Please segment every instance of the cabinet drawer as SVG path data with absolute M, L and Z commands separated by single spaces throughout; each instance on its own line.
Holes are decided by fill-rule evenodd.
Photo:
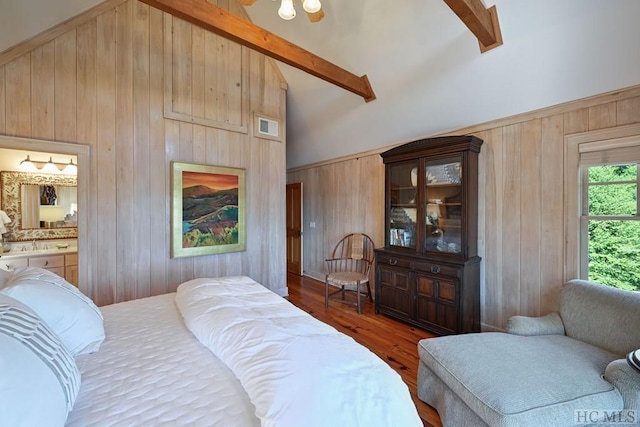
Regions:
M 460 277 L 461 268 L 458 268 L 440 264 L 436 263 L 426 262 L 415 262 L 415 270 L 430 273 L 435 275 L 439 275 L 453 277 Z
M 28 262 L 27 258 L 11 259 L 1 259 L 0 257 L 0 268 L 7 271 L 12 271 L 20 267 L 26 267 L 28 266 Z
M 411 268 L 411 261 L 407 259 L 389 255 L 378 255 L 377 259 L 378 265 L 385 265 L 403 268 Z
M 72 254 L 69 254 L 65 255 L 65 265 L 68 266 L 77 266 L 78 264 L 78 254 L 76 253 Z
M 64 255 L 56 255 L 54 256 L 36 257 L 30 258 L 28 264 L 32 267 L 37 267 L 50 269 L 58 267 L 64 267 L 65 263 Z

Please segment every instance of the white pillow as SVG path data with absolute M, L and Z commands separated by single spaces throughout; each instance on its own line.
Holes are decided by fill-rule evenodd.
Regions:
M 2 289 L 7 281 L 12 277 L 12 272 L 0 268 L 0 289 Z
M 45 269 L 33 267 L 28 267 L 21 269 L 17 269 L 0 292 L 13 298 L 28 306 L 40 316 L 51 328 L 72 355 L 91 353 L 98 350 L 105 337 L 102 313 L 95 304 L 75 287 L 59 276 Z
M 80 374 L 73 358 L 47 324 L 25 305 L 5 295 L 0 294 L 0 404 L 1 424 L 9 426 L 63 426 L 75 402 L 80 386 Z

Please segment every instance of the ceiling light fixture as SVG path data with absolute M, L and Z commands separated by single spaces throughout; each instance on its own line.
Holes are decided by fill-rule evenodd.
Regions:
M 29 155 L 27 155 L 26 159 L 20 162 L 21 168 L 29 170 L 41 170 L 47 172 L 52 172 L 54 173 L 59 171 L 68 174 L 77 175 L 77 166 L 71 158 L 69 163 L 65 163 L 53 162 L 51 156 L 49 161 L 45 161 L 31 160 Z
M 311 22 L 319 22 L 324 16 L 324 14 L 320 0 L 300 0 L 303 8 Z M 280 0 L 281 4 L 277 14 L 284 20 L 290 20 L 296 17 L 295 2 L 297 0 Z M 252 5 L 257 0 L 237 0 L 241 5 L 248 6 Z

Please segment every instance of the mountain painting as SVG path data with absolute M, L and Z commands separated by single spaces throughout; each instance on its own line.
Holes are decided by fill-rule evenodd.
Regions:
M 191 248 L 238 244 L 239 240 L 239 175 L 233 175 L 187 171 L 182 171 L 182 248 Z

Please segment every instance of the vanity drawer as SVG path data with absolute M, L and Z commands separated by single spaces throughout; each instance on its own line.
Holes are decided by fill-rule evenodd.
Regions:
M 53 255 L 55 256 L 34 257 L 30 258 L 28 264 L 31 267 L 37 267 L 49 269 L 53 269 L 61 266 L 64 271 L 65 262 L 64 255 Z M 63 273 L 62 276 L 64 276 L 64 272 Z
M 9 259 L 4 259 L 0 258 L 0 268 L 4 270 L 11 271 L 21 267 L 26 267 L 28 266 L 28 262 L 27 258 Z

